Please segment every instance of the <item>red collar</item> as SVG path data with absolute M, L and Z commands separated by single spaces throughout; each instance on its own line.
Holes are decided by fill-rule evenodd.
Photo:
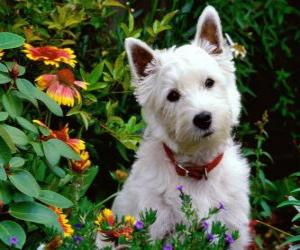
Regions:
M 188 166 L 184 167 L 177 162 L 173 153 L 171 149 L 164 143 L 163 142 L 163 146 L 166 154 L 171 162 L 174 166 L 176 171 L 179 176 L 187 176 L 198 180 L 202 180 L 203 175 L 206 180 L 209 172 L 211 171 L 219 164 L 223 157 L 223 153 L 222 153 L 218 155 L 210 162 L 206 164 L 201 166 L 201 165 L 192 164 L 192 163 Z

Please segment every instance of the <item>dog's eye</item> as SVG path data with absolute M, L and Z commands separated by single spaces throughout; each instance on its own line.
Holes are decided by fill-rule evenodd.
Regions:
M 167 97 L 167 98 L 170 102 L 174 102 L 178 101 L 180 97 L 180 93 L 175 89 L 174 89 L 170 91 Z
M 214 87 L 213 86 L 215 82 L 215 81 L 210 78 L 208 78 L 205 83 L 205 87 L 208 88 Z

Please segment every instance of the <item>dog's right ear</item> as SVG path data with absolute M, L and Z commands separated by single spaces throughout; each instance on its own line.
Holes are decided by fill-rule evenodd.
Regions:
M 126 51 L 129 61 L 131 70 L 133 75 L 138 79 L 145 77 L 150 74 L 148 69 L 147 71 L 147 65 L 149 65 L 154 59 L 154 51 L 145 43 L 138 39 L 132 38 L 126 38 L 125 41 L 125 45 Z

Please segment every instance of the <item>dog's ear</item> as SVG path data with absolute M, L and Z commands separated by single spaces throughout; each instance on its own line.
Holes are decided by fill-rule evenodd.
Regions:
M 210 53 L 214 54 L 218 54 L 222 53 L 222 43 L 223 45 L 222 29 L 219 15 L 215 8 L 211 6 L 207 6 L 203 11 L 201 15 L 198 20 L 197 27 L 197 29 L 195 39 L 195 43 L 199 46 L 204 45 L 205 47 L 205 42 L 209 42 L 209 44 L 213 46 L 213 47 L 214 48 L 210 49 Z
M 153 61 L 154 59 L 154 51 L 145 43 L 138 39 L 132 38 L 127 38 L 125 41 L 125 46 L 130 65 L 133 75 L 137 78 L 146 77 L 149 73 L 149 69 L 147 72 L 147 65 Z

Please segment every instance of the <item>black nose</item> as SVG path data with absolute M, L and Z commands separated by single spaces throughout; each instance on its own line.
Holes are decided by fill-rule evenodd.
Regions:
M 199 128 L 205 130 L 209 128 L 211 124 L 212 119 L 211 114 L 210 112 L 205 111 L 196 115 L 193 120 L 194 125 Z

